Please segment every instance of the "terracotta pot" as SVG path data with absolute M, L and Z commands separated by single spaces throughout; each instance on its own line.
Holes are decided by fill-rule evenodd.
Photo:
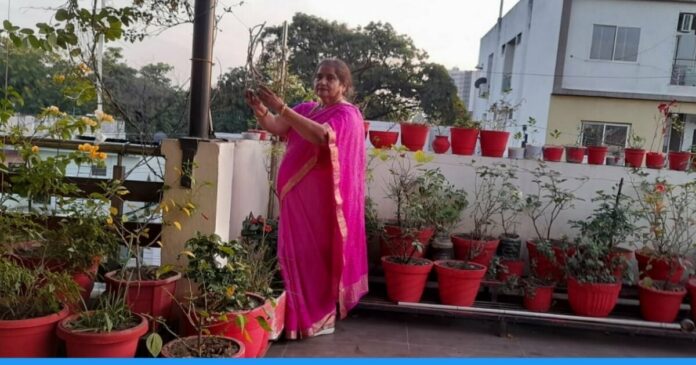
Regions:
M 523 304 L 526 309 L 533 312 L 548 312 L 551 306 L 554 288 L 553 286 L 541 286 L 536 288 L 532 291 L 526 291 L 523 300 Z
M 669 167 L 670 170 L 681 171 L 685 171 L 688 169 L 690 160 L 692 153 L 688 152 L 681 152 L 673 151 L 668 153 Z
M 14 357 L 31 358 L 42 357 L 40 358 L 56 357 L 57 348 L 56 327 L 58 323 L 69 315 L 69 309 L 67 307 L 57 313 L 35 318 L 16 320 L 0 320 L 0 358 Z
M 645 287 L 641 282 L 639 285 L 639 297 L 641 314 L 645 320 L 656 322 L 665 322 L 670 323 L 675 321 L 678 315 L 682 301 L 686 294 L 686 289 L 682 288 L 677 291 L 664 291 L 653 288 Z
M 645 157 L 646 161 L 646 166 L 647 168 L 656 169 L 662 169 L 664 166 L 664 156 L 662 153 L 658 152 L 647 152 Z
M 608 151 L 608 147 L 604 146 L 591 146 L 587 147 L 588 155 L 588 164 L 597 165 L 602 165 L 605 163 L 606 157 Z
M 488 267 L 496 251 L 499 241 L 498 239 L 484 240 L 471 240 L 465 235 L 452 235 L 451 240 L 453 244 L 455 259 L 460 260 L 473 262 Z M 474 257 L 470 257 L 473 253 Z
M 486 130 L 480 130 L 481 155 L 487 157 L 501 157 L 504 155 L 507 145 L 510 133 L 506 131 Z
M 143 316 L 138 316 L 140 322 L 133 328 L 105 333 L 99 333 L 76 331 L 69 328 L 68 324 L 78 319 L 83 314 L 75 314 L 61 321 L 58 326 L 57 336 L 65 341 L 67 356 L 74 358 L 131 358 L 135 356 L 138 344 L 139 338 L 147 332 L 148 328 L 147 320 Z
M 559 162 L 561 161 L 563 154 L 564 148 L 561 146 L 552 146 L 548 145 L 543 147 L 543 157 L 544 161 Z
M 475 299 L 479 289 L 481 281 L 487 271 L 485 266 L 474 263 L 467 263 L 473 267 L 469 269 L 454 268 L 446 265 L 449 263 L 466 264 L 464 261 L 456 260 L 435 261 L 435 269 L 437 273 L 438 281 L 438 288 L 440 300 L 443 304 L 458 306 L 471 306 Z
M 668 280 L 672 283 L 677 283 L 681 281 L 684 272 L 684 268 L 680 263 L 678 258 L 672 258 L 668 260 L 664 258 L 657 258 L 648 253 L 639 250 L 635 252 L 635 256 L 638 263 L 639 272 L 641 281 L 646 276 L 650 277 L 651 279 L 661 281 Z M 650 265 L 651 269 L 646 269 Z M 671 269 L 673 271 L 671 275 L 670 274 Z
M 687 288 L 690 296 L 690 301 L 691 313 L 692 319 L 696 320 L 696 277 L 693 277 L 688 280 L 687 284 Z
M 581 316 L 598 317 L 605 317 L 609 315 L 615 306 L 621 290 L 621 282 L 613 283 L 580 283 L 574 278 L 568 278 L 567 285 L 569 303 L 573 312 Z
M 208 327 L 210 334 L 228 337 L 235 339 L 243 343 L 245 348 L 244 358 L 256 358 L 265 351 L 268 344 L 270 333 L 263 329 L 258 321 L 259 316 L 267 321 L 271 320 L 266 312 L 264 305 L 265 301 L 261 296 L 254 294 L 248 294 L 248 296 L 253 297 L 257 302 L 262 304 L 250 310 L 228 312 L 227 315 L 228 320 L 219 322 Z M 183 334 L 186 336 L 191 336 L 195 334 L 195 328 L 190 322 L 184 320 L 184 329 Z M 236 323 L 236 319 L 237 315 L 243 315 L 246 319 L 246 324 L 243 331 Z
M 565 147 L 566 157 L 566 162 L 573 163 L 582 163 L 584 159 L 584 156 L 586 148 L 585 147 L 567 146 Z
M 564 250 L 554 245 L 552 248 L 554 255 L 555 262 L 550 260 L 542 253 L 537 250 L 537 244 L 532 241 L 527 241 L 527 246 L 530 262 L 530 268 L 536 277 L 556 282 L 562 282 L 565 275 L 565 264 L 568 256 L 569 257 L 575 254 L 575 247 L 569 247 Z
M 625 165 L 628 167 L 638 168 L 642 167 L 644 158 L 646 153 L 644 149 L 630 148 L 626 148 L 624 151 L 624 155 Z
M 450 128 L 451 140 L 452 153 L 458 155 L 473 155 L 476 145 L 479 133 L 478 129 L 461 128 L 457 127 Z
M 401 131 L 401 144 L 406 147 L 410 151 L 415 151 L 422 150 L 426 142 L 429 129 L 428 125 L 415 124 L 407 123 L 403 123 L 400 125 Z
M 446 153 L 449 149 L 450 147 L 450 143 L 447 136 L 443 136 L 440 135 L 436 136 L 432 143 L 432 148 L 434 152 L 438 154 L 442 154 Z
M 190 336 L 188 337 L 180 338 L 169 342 L 162 347 L 161 354 L 162 358 L 175 358 L 173 353 L 175 347 L 180 346 L 187 346 L 181 342 L 188 342 L 190 346 L 195 346 L 197 340 L 197 336 Z M 243 343 L 235 339 L 229 337 L 219 336 L 215 336 L 205 335 L 202 339 L 205 346 L 206 339 L 214 338 L 223 340 L 230 343 L 230 346 L 234 346 L 238 349 L 234 355 L 228 358 L 240 358 L 244 357 L 245 351 L 245 347 Z
M 423 263 L 421 265 L 411 264 L 403 264 L 390 261 L 391 256 L 386 256 L 381 259 L 385 275 L 388 300 L 395 302 L 419 302 L 424 290 L 428 276 L 434 264 L 429 260 L 425 259 L 416 259 L 415 262 Z
M 415 258 L 419 258 L 423 257 L 429 245 L 429 241 L 434 233 L 434 228 L 426 228 L 419 231 L 415 232 L 415 238 L 422 244 L 423 248 L 421 252 L 418 252 L 412 244 L 414 240 L 414 237 L 410 235 L 404 235 L 400 227 L 386 224 L 384 227 L 385 236 L 380 238 L 381 246 L 381 256 L 389 256 L 393 255 L 400 256 L 410 256 L 411 254 Z
M 500 263 L 501 268 L 497 273 L 497 279 L 502 282 L 506 282 L 509 279 L 513 277 L 521 278 L 524 272 L 525 262 L 520 259 L 514 260 L 510 260 L 502 259 Z
M 176 292 L 176 286 L 178 281 L 182 276 L 181 272 L 175 275 L 161 280 L 144 281 L 130 280 L 122 280 L 117 278 L 118 271 L 113 271 L 105 274 L 106 288 L 107 292 L 112 293 L 118 293 L 127 289 L 126 296 L 126 301 L 132 312 L 139 314 L 147 314 L 158 317 L 170 318 L 173 300 L 173 296 Z
M 385 131 L 379 131 L 369 130 L 369 139 L 372 144 L 375 148 L 391 148 L 397 141 L 399 136 L 399 132 Z

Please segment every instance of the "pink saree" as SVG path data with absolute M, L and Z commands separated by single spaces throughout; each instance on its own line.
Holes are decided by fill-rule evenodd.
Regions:
M 280 266 L 287 293 L 287 304 L 285 324 L 286 339 L 297 339 L 312 336 L 320 331 L 334 327 L 337 302 L 340 318 L 344 318 L 367 291 L 367 264 L 364 220 L 365 164 L 364 128 L 362 115 L 354 105 L 340 103 L 315 112 L 316 102 L 297 105 L 295 111 L 325 126 L 329 143 L 325 146 L 315 145 L 305 140 L 291 128 L 288 134 L 287 150 L 279 169 L 277 185 L 280 201 L 280 216 L 278 250 Z

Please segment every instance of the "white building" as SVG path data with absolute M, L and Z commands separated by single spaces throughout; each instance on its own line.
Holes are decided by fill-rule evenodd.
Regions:
M 666 136 L 664 150 L 686 149 L 696 141 L 696 0 L 521 0 L 481 39 L 478 70 L 474 81 L 472 110 L 476 119 L 486 119 L 489 106 L 504 97 L 513 104 L 521 103 L 513 118 L 520 125 L 530 116 L 537 119 L 538 132 L 528 131 L 532 140 L 542 142 L 548 138 L 548 132 L 557 129 L 563 133 L 558 141 L 547 141 L 559 144 L 575 142 L 579 130 L 584 144 L 604 143 L 608 145 L 624 146 L 632 132 L 647 139 L 646 148 L 651 148 L 658 113 L 657 106 L 661 102 L 675 100 L 679 103 L 673 110 L 686 125 L 683 129 L 674 129 Z M 654 141 L 653 151 L 662 148 L 661 141 Z
M 449 74 L 457 88 L 459 97 L 464 103 L 469 111 L 471 107 L 470 101 L 471 103 L 470 96 L 472 85 L 472 78 L 475 71 L 462 71 L 455 67 L 448 71 Z

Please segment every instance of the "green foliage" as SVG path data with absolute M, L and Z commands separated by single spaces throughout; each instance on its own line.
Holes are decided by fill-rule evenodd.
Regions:
M 244 247 L 247 254 L 245 258 L 250 267 L 250 284 L 249 291 L 255 293 L 262 295 L 269 300 L 273 297 L 273 289 L 282 290 L 283 288 L 282 280 L 279 275 L 279 270 L 277 254 L 278 222 L 272 219 L 267 219 L 261 216 L 254 217 L 253 213 L 251 213 L 243 222 L 240 242 Z
M 106 294 L 99 297 L 93 310 L 81 313 L 75 320 L 67 323 L 67 327 L 72 330 L 77 332 L 100 333 L 108 333 L 133 328 L 141 322 L 141 318 L 133 314 L 122 296 L 111 294 Z
M 436 228 L 436 235 L 449 234 L 452 228 L 459 223 L 462 213 L 468 204 L 466 192 L 462 189 L 457 189 L 453 184 L 449 183 L 439 169 L 429 169 L 423 171 L 422 178 L 421 195 L 424 199 L 423 208 L 428 217 L 428 223 Z
M 34 269 L 25 268 L 5 257 L 0 257 L 0 320 L 14 320 L 35 318 L 59 312 L 63 307 L 63 302 L 77 303 L 80 297 L 77 285 L 67 273 L 56 273 L 48 271 L 41 267 Z
M 581 240 L 591 242 L 604 247 L 610 250 L 622 243 L 626 243 L 627 238 L 634 233 L 636 227 L 634 223 L 636 219 L 632 205 L 632 199 L 625 194 L 619 194 L 617 186 L 612 186 L 612 195 L 601 190 L 596 192 L 596 197 L 592 199 L 592 202 L 598 204 L 592 215 L 581 221 L 571 221 L 572 227 L 578 229 L 580 233 Z
M 491 227 L 494 225 L 493 216 L 504 214 L 503 209 L 508 207 L 508 202 L 504 200 L 509 194 L 509 189 L 516 189 L 513 182 L 516 178 L 516 169 L 512 166 L 502 163 L 487 165 L 477 165 L 473 160 L 470 166 L 475 169 L 476 175 L 474 187 L 474 195 L 471 207 L 470 216 L 473 221 L 473 229 L 469 235 L 470 239 L 475 240 L 486 240 L 491 238 Z
M 582 283 L 615 283 L 618 278 L 614 275 L 614 271 L 625 264 L 620 256 L 610 256 L 610 249 L 602 244 L 595 241 L 588 241 L 578 246 L 575 254 L 567 259 L 565 268 L 568 276 L 574 278 Z

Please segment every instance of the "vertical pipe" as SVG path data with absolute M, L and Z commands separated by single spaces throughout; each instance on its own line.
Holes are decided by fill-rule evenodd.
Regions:
M 191 100 L 190 105 L 189 132 L 189 136 L 197 138 L 207 139 L 210 133 L 209 125 L 210 92 L 212 67 L 212 51 L 214 19 L 216 0 L 195 0 L 194 16 L 191 75 L 190 96 Z

